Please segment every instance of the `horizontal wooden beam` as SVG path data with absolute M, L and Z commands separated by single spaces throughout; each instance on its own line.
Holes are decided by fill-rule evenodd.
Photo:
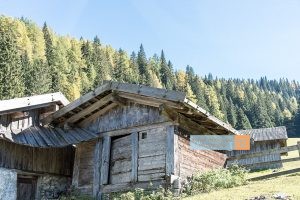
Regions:
M 103 106 L 113 99 L 113 98 L 112 94 L 109 94 L 107 95 L 88 107 L 75 114 L 69 118 L 64 122 L 62 123 L 74 123 L 82 118 L 83 118 L 87 115 L 88 115 L 95 110 Z
M 98 117 L 104 114 L 110 110 L 111 109 L 119 105 L 115 103 L 112 103 L 108 105 L 102 109 L 88 117 L 80 122 L 79 125 L 80 127 L 84 127 L 90 123 L 90 122 L 94 120 Z
M 173 121 L 180 124 L 178 125 L 180 126 L 187 131 L 197 135 L 200 134 L 213 134 L 211 135 L 220 134 L 226 134 L 228 133 L 224 130 L 220 129 L 213 129 L 213 131 L 211 127 L 206 127 L 206 126 L 196 122 L 197 121 L 190 119 L 192 118 L 187 117 L 180 113 L 176 112 L 178 110 L 174 110 L 174 109 L 169 107 L 165 104 L 164 104 L 160 106 L 160 110 L 162 114 L 166 116 Z
M 65 106 L 70 103 L 69 102 L 62 93 L 58 92 L 54 93 L 39 95 L 29 97 L 17 98 L 8 100 L 4 100 L 0 101 L 0 106 L 1 104 L 0 111 L 0 115 L 7 114 L 19 111 L 38 108 L 43 107 L 60 104 L 61 105 Z
M 101 192 L 104 193 L 121 192 L 129 191 L 135 188 L 141 188 L 156 189 L 160 186 L 164 187 L 166 183 L 165 180 L 153 180 L 155 181 L 151 181 L 151 183 L 148 181 L 144 182 L 128 183 L 124 183 L 109 185 L 105 185 L 101 186 Z
M 185 108 L 183 107 L 179 104 L 176 102 L 172 102 L 167 100 L 154 98 L 153 97 L 149 97 L 136 94 L 127 93 L 123 92 L 116 92 L 118 95 L 119 96 L 127 99 L 132 102 L 139 103 L 137 104 L 142 104 L 154 107 L 158 107 L 163 104 L 168 104 L 169 107 L 177 108 L 180 109 L 181 107 L 181 109 Z
M 110 85 L 111 84 L 107 83 L 88 93 L 74 101 L 63 108 L 45 118 L 42 121 L 43 124 L 48 124 L 54 120 L 62 116 L 76 108 L 81 105 L 85 103 L 102 93 L 109 90 L 110 89 Z
M 102 138 L 106 136 L 112 136 L 110 137 L 125 135 L 129 134 L 133 132 L 138 132 L 147 130 L 152 129 L 163 127 L 171 125 L 179 125 L 173 122 L 165 121 L 167 122 L 152 123 L 154 124 L 147 125 L 143 125 L 132 127 L 110 131 L 98 133 L 99 134 L 99 138 Z
M 272 149 L 259 152 L 255 153 L 247 154 L 243 154 L 231 157 L 230 157 L 226 160 L 232 160 L 245 159 L 249 158 L 258 157 L 265 155 L 275 154 L 279 154 L 288 152 L 298 150 L 298 145 L 294 145 L 292 146 L 284 147 L 277 149 Z

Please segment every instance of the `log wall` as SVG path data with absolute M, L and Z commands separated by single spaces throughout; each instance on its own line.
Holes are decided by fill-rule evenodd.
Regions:
M 188 133 L 181 129 L 176 130 L 176 134 L 175 151 L 175 175 L 179 176 L 184 179 L 189 176 L 190 176 L 198 172 L 216 168 L 223 167 L 225 163 L 226 159 L 226 154 L 220 153 L 216 151 L 208 150 L 190 150 L 190 138 Z

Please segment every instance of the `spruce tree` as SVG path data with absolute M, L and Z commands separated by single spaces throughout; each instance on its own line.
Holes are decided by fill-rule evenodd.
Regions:
M 19 51 L 18 53 L 17 36 L 15 33 L 15 27 L 12 21 L 7 18 L 0 18 L 0 79 L 1 83 L 0 90 L 0 99 L 8 99 L 23 96 L 24 92 L 24 83 L 22 77 L 22 66 Z
M 147 66 L 148 64 L 147 58 L 144 49 L 143 45 L 141 43 L 140 48 L 138 52 L 137 61 L 137 62 L 139 70 L 140 78 L 139 82 L 142 84 L 150 85 L 150 73 Z
M 246 129 L 250 129 L 252 128 L 248 118 L 247 117 L 241 108 L 238 108 L 237 115 L 237 122 L 235 127 L 237 130 Z

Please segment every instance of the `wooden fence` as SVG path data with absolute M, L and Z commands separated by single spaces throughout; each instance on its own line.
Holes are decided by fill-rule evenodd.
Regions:
M 300 140 L 299 142 L 298 140 L 297 145 L 289 146 L 275 149 L 271 149 L 255 153 L 247 154 L 242 154 L 230 157 L 227 158 L 227 161 L 231 161 L 243 159 L 252 158 L 257 157 L 264 156 L 272 154 L 276 154 L 280 153 L 280 154 L 298 150 L 299 154 L 299 157 L 284 159 L 277 161 L 273 161 L 267 162 L 265 163 L 281 162 L 283 163 L 295 161 L 299 161 L 300 159 Z M 264 163 L 253 163 L 256 164 L 266 164 Z M 246 166 L 248 165 L 244 165 L 242 166 Z M 254 164 L 249 164 L 252 165 Z

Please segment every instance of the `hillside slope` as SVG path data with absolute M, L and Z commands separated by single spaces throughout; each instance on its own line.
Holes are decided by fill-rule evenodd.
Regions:
M 18 19 L 0 15 L 0 99 L 6 99 L 23 96 L 50 92 L 61 91 L 71 100 L 76 98 L 99 85 L 105 80 L 113 80 L 123 82 L 136 83 L 186 92 L 189 98 L 217 117 L 228 122 L 237 129 L 268 127 L 289 124 L 294 133 L 298 132 L 297 120 L 293 120 L 298 111 L 299 83 L 285 79 L 275 80 L 268 80 L 265 76 L 259 80 L 246 79 L 225 79 L 215 78 L 210 74 L 204 77 L 196 74 L 191 66 L 187 66 L 185 71 L 174 69 L 172 62 L 167 59 L 164 52 L 148 57 L 142 44 L 137 52 L 128 53 L 121 49 L 116 50 L 109 45 L 102 44 L 96 35 L 93 41 L 58 35 L 45 24 L 42 28 L 33 22 L 24 18 Z

